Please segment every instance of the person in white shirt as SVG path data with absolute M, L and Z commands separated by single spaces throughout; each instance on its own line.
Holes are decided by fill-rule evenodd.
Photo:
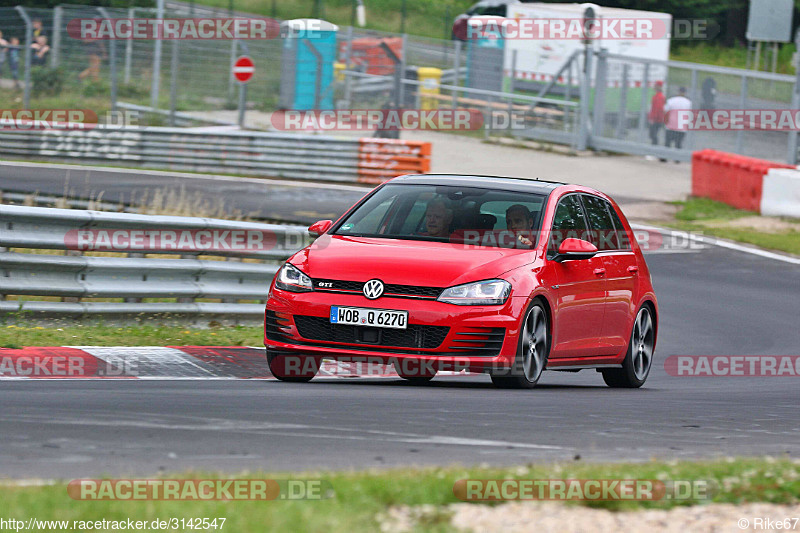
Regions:
M 679 124 L 678 115 L 677 111 L 688 110 L 692 110 L 692 103 L 690 99 L 686 97 L 686 88 L 682 86 L 679 90 L 679 94 L 668 99 L 664 107 L 666 126 L 666 135 L 665 146 L 670 147 L 674 143 L 676 148 L 680 149 L 688 128 L 686 124 Z

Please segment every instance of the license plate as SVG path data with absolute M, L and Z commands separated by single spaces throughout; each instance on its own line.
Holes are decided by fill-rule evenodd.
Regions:
M 334 324 L 365 326 L 398 329 L 406 329 L 408 320 L 408 311 L 402 311 L 349 307 L 331 306 L 330 315 L 330 322 Z

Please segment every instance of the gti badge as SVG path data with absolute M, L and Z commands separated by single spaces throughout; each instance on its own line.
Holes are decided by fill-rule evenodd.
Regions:
M 366 298 L 373 300 L 377 299 L 383 294 L 384 290 L 384 285 L 382 281 L 377 279 L 373 279 L 365 283 L 363 287 L 363 292 Z

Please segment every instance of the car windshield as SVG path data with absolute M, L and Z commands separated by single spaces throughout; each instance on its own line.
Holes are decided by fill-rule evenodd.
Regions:
M 333 233 L 339 235 L 448 242 L 482 246 L 516 248 L 529 248 L 535 247 L 545 196 L 538 194 L 449 185 L 387 184 L 379 189 L 340 223 Z

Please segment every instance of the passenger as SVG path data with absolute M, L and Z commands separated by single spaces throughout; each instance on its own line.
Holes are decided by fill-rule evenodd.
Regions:
M 515 204 L 506 209 L 506 222 L 508 230 L 513 232 L 517 235 L 517 239 L 523 246 L 532 246 L 533 242 L 531 238 L 534 221 L 533 216 L 528 208 L 521 204 Z
M 450 234 L 450 228 L 453 218 L 453 209 L 449 201 L 442 197 L 436 197 L 428 202 L 424 219 L 425 221 L 426 231 L 419 235 L 444 238 L 449 238 Z

